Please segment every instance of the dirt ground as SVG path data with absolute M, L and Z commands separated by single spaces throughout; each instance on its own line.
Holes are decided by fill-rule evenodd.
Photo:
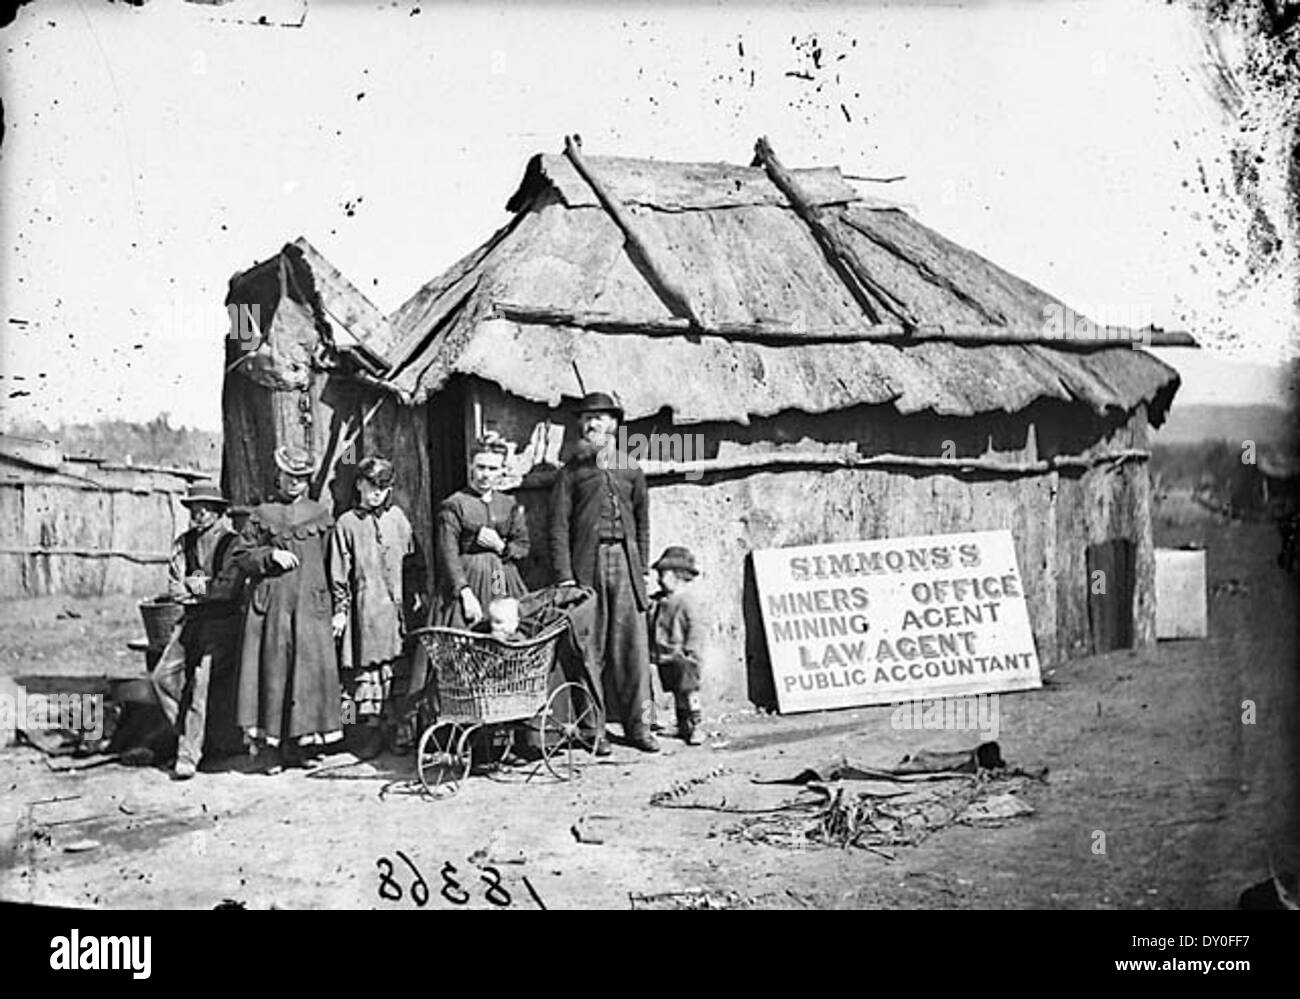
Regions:
M 885 767 L 918 750 L 968 749 L 981 740 L 979 732 L 894 730 L 888 706 L 781 718 L 742 712 L 708 720 L 709 745 L 691 749 L 668 737 L 659 757 L 620 747 L 569 784 L 474 777 L 452 798 L 432 802 L 410 791 L 411 762 L 384 756 L 374 766 L 337 753 L 322 768 L 270 777 L 228 768 L 177 784 L 163 770 L 107 766 L 58 774 L 31 748 L 0 749 L 0 896 L 6 900 L 93 907 L 212 907 L 228 899 L 252 907 L 489 908 L 508 899 L 510 907 L 912 908 L 1217 908 L 1233 906 L 1240 891 L 1268 875 L 1270 853 L 1278 864 L 1300 864 L 1300 700 L 1297 696 L 1297 585 L 1274 565 L 1278 537 L 1272 526 L 1204 523 L 1161 528 L 1158 544 L 1205 543 L 1210 573 L 1210 637 L 1203 641 L 1163 642 L 1149 654 L 1119 653 L 1071 662 L 1049 673 L 1043 690 L 1001 697 L 998 740 L 1009 765 L 1049 771 L 1020 792 L 1035 812 L 995 827 L 949 824 L 918 844 L 880 851 L 744 842 L 730 833 L 750 818 L 723 809 L 772 809 L 795 798 L 797 787 L 756 787 L 750 779 L 783 777 L 839 759 Z M 143 668 L 124 643 L 141 632 L 132 599 L 42 600 L 0 606 L 0 675 L 131 676 Z M 691 807 L 660 807 L 650 796 L 677 789 L 667 802 Z M 1255 723 L 1243 724 L 1243 701 L 1255 704 Z M 498 872 L 501 890 L 491 890 L 486 866 Z

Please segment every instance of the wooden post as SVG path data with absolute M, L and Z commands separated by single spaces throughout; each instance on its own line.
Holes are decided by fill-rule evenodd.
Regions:
M 868 294 L 873 295 L 886 309 L 895 314 L 908 331 L 921 324 L 902 301 L 873 279 L 838 233 L 827 224 L 820 209 L 809 201 L 790 172 L 780 163 L 766 138 L 761 136 L 755 144 L 756 157 L 774 184 L 790 202 L 792 208 L 808 226 L 839 276 L 874 325 L 882 322 L 879 313 Z
M 640 263 L 653 289 L 674 316 L 685 318 L 696 328 L 703 325 L 683 290 L 655 261 L 648 248 L 636 231 L 630 214 L 608 191 L 586 163 L 580 152 L 580 139 L 576 136 L 565 136 L 565 155 L 595 193 L 602 206 L 623 233 L 627 243 Z
M 335 448 L 333 453 L 328 461 L 322 464 L 316 485 L 317 495 L 322 491 L 339 462 L 348 451 L 374 415 L 389 397 L 388 395 L 381 395 L 368 410 L 364 413 L 359 422 Z

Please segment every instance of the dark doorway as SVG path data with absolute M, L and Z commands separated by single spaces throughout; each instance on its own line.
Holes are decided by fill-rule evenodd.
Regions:
M 745 636 L 745 653 L 747 672 L 747 697 L 755 707 L 777 710 L 778 706 L 775 683 L 772 672 L 756 580 L 753 565 L 752 554 L 747 554 L 744 559 L 743 574 L 742 608 Z
M 1135 581 L 1135 544 L 1128 539 L 1114 539 L 1086 548 L 1088 611 L 1092 654 L 1133 647 L 1133 616 Z
M 454 377 L 443 389 L 431 397 L 428 403 L 429 497 L 435 517 L 438 505 L 450 494 L 465 486 L 467 480 L 465 426 L 466 395 L 464 381 Z

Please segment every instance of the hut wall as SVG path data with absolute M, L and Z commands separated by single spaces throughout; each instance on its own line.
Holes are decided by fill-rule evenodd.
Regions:
M 223 386 L 223 435 L 222 492 L 235 504 L 253 504 L 264 495 L 273 480 L 273 452 L 278 443 L 272 419 L 276 393 L 237 374 L 227 374 Z
M 1000 528 L 1012 531 L 1040 659 L 1048 665 L 1089 652 L 1087 545 L 1124 537 L 1135 544 L 1135 639 L 1141 644 L 1154 638 L 1154 561 L 1149 514 L 1149 484 L 1145 462 L 1129 462 L 1076 473 L 1033 471 L 1018 475 L 957 475 L 929 469 L 862 468 L 736 470 L 710 473 L 697 481 L 662 476 L 651 479 L 651 534 L 655 554 L 669 543 L 687 544 L 697 552 L 711 591 L 720 594 L 713 628 L 717 663 L 706 697 L 709 701 L 772 703 L 771 680 L 747 556 L 755 549 L 859 538 L 882 538 Z M 339 454 L 333 473 L 317 485 L 339 513 L 350 501 L 354 465 L 365 454 L 378 452 L 393 458 L 399 467 L 396 500 L 407 511 L 431 565 L 433 504 L 464 482 L 462 449 L 481 429 L 497 429 L 519 449 L 511 469 L 527 476 L 514 493 L 525 509 L 533 545 L 521 571 L 531 588 L 553 581 L 546 541 L 550 480 L 544 466 L 567 457 L 574 439 L 571 415 L 508 396 L 493 384 L 472 380 L 456 381 L 424 407 L 404 407 L 389 399 L 379 406 L 347 454 L 341 444 L 381 396 L 355 383 L 318 371 L 304 393 L 263 388 L 247 380 L 227 388 L 227 481 L 236 499 L 265 491 L 271 480 L 269 457 L 277 443 L 295 442 L 325 460 Z M 1010 462 L 1032 462 L 1049 455 L 1088 455 L 1146 446 L 1145 412 L 1100 418 L 1057 403 L 1042 403 L 1016 414 L 958 419 L 925 414 L 899 416 L 891 407 L 861 407 L 826 415 L 791 413 L 745 426 L 710 424 L 674 427 L 666 415 L 629 425 L 628 433 L 701 434 L 705 450 L 693 458 L 793 449 L 802 452 L 821 449 L 945 457 L 989 456 Z
M 233 501 L 252 504 L 273 493 L 275 470 L 273 454 L 276 447 L 287 444 L 305 448 L 316 458 L 320 466 L 310 492 L 339 515 L 352 505 L 357 463 L 368 455 L 377 454 L 394 460 L 396 475 L 394 500 L 407 514 L 426 557 L 432 552 L 431 460 L 426 408 L 401 405 L 394 397 L 328 372 L 316 371 L 302 391 L 268 388 L 236 375 L 227 376 L 223 397 L 225 426 L 223 484 Z
M 188 523 L 179 499 L 185 488 L 185 480 L 158 475 L 121 473 L 100 476 L 112 480 L 96 485 L 53 473 L 33 471 L 6 475 L 0 483 L 0 534 L 8 551 L 0 555 L 0 600 L 56 595 L 87 597 L 120 594 L 148 595 L 165 589 L 166 565 L 174 536 Z M 37 549 L 54 549 L 45 554 Z
M 1154 638 L 1154 561 L 1149 510 L 1149 482 L 1146 462 L 1132 461 L 1077 473 L 1033 471 L 1018 475 L 956 475 L 939 470 L 879 468 L 738 470 L 710 473 L 695 482 L 666 476 L 651 478 L 651 537 L 655 555 L 667 544 L 686 544 L 696 551 L 711 592 L 719 593 L 713 635 L 719 664 L 707 700 L 771 702 L 771 679 L 747 558 L 751 550 L 859 538 L 879 538 L 1004 528 L 1012 531 L 1040 661 L 1051 665 L 1090 652 L 1086 561 L 1088 545 L 1123 537 L 1135 546 L 1134 633 L 1139 645 Z M 945 457 L 989 456 L 1012 463 L 1059 455 L 1086 456 L 1146 447 L 1145 411 L 1099 417 L 1059 403 L 1036 403 L 1020 413 L 958 419 L 922 414 L 901 417 L 889 407 L 862 407 L 823 416 L 794 413 L 745 425 L 672 426 L 667 415 L 629 425 L 628 433 L 702 433 L 707 457 L 789 448 L 801 451 L 852 448 L 859 454 L 885 453 Z M 522 450 L 520 468 L 541 457 L 538 424 L 567 426 L 559 457 L 568 457 L 574 435 L 571 415 L 511 397 L 487 383 L 474 383 L 468 396 L 480 404 L 482 425 L 498 430 Z M 551 582 L 546 542 L 549 478 L 535 470 L 514 493 L 525 507 L 534 546 L 522 570 L 530 587 Z
M 320 348 L 315 320 L 308 306 L 283 294 L 276 269 L 266 264 L 251 272 L 228 296 L 227 304 L 256 305 L 265 340 L 259 344 L 232 337 L 226 341 L 227 372 L 223 385 L 223 487 L 234 503 L 255 504 L 273 491 L 275 472 L 273 453 L 276 447 L 288 444 L 307 449 L 325 472 L 312 483 L 311 494 L 329 503 L 335 445 L 347 436 L 346 422 L 351 419 L 363 391 L 356 383 L 317 367 L 315 358 Z
M 697 553 L 710 591 L 725 595 L 715 606 L 715 644 L 720 664 L 709 699 L 771 701 L 770 676 L 752 580 L 746 580 L 748 554 L 756 549 L 820 543 L 851 538 L 883 538 L 999 528 L 1011 529 L 1024 583 L 1032 627 L 1041 660 L 1053 663 L 1057 654 L 1057 623 L 1053 613 L 1055 582 L 1052 571 L 1055 536 L 1051 484 L 1049 476 L 971 481 L 944 474 L 900 472 L 874 469 L 768 471 L 652 487 L 651 528 L 656 549 L 670 543 L 687 544 Z
M 1057 585 L 1058 631 L 1063 638 L 1062 658 L 1071 658 L 1089 654 L 1092 650 L 1088 611 L 1089 599 L 1115 598 L 1117 591 L 1114 580 L 1103 581 L 1107 594 L 1091 594 L 1095 582 L 1088 577 L 1087 547 L 1119 539 L 1129 540 L 1134 546 L 1133 626 L 1135 647 L 1145 647 L 1155 642 L 1155 558 L 1151 516 L 1151 489 L 1148 463 L 1129 462 L 1115 466 L 1099 465 L 1077 475 L 1060 475 L 1057 505 Z M 1146 447 L 1149 437 L 1145 408 L 1139 408 L 1130 420 L 1088 449 L 1096 453 Z
M 239 375 L 228 375 L 223 393 L 223 487 L 233 503 L 256 504 L 273 492 L 276 470 L 272 454 L 278 446 L 291 445 L 304 448 L 317 459 L 330 457 L 330 443 L 342 421 L 350 412 L 358 390 L 351 382 L 332 385 L 327 373 L 317 372 L 302 389 L 267 388 Z M 311 494 L 329 501 L 329 479 L 313 481 Z
M 386 400 L 363 430 L 356 447 L 354 462 L 372 453 L 389 458 L 395 465 L 394 503 L 400 506 L 410 519 L 415 537 L 427 564 L 432 565 L 433 499 L 431 495 L 431 453 L 425 407 L 404 407 L 391 398 Z M 345 465 L 339 476 L 355 483 L 354 465 Z M 374 404 L 378 397 L 368 394 L 365 404 L 367 410 Z M 347 505 L 351 504 L 351 492 L 349 488 Z
M 24 487 L 16 482 L 0 485 L 0 539 L 4 539 L 0 544 L 7 549 L 12 542 L 19 542 L 13 547 L 21 547 L 26 535 L 24 523 Z M 0 599 L 14 599 L 32 595 L 27 590 L 25 578 L 28 557 L 20 552 L 2 552 L 0 556 Z

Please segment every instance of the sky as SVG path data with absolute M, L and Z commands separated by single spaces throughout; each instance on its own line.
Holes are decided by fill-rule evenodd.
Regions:
M 1200 336 L 1212 350 L 1210 365 L 1186 390 L 1232 394 L 1236 371 L 1289 358 L 1298 340 L 1292 289 L 1281 278 L 1250 286 L 1241 260 L 1222 250 L 1235 223 L 1216 208 L 1231 128 L 1207 84 L 1205 40 L 1186 7 L 1145 0 L 1019 3 L 667 5 L 528 3 L 511 6 L 252 0 L 213 6 L 153 0 L 142 7 L 91 0 L 36 0 L 0 36 L 6 133 L 0 155 L 0 372 L 5 421 L 36 417 L 50 424 L 114 417 L 143 420 L 167 411 L 173 423 L 219 429 L 224 290 L 231 275 L 304 235 L 386 313 L 507 221 L 504 207 L 532 153 L 561 151 L 565 133 L 580 133 L 587 154 L 748 163 L 756 137 L 765 134 L 788 166 L 839 165 L 847 174 L 904 180 L 860 183 L 863 193 L 895 199 L 932 227 L 1090 314 L 1121 310 Z M 303 27 L 257 26 L 259 12 Z
M 1176 405 L 1228 405 L 1263 404 L 1292 409 L 1299 403 L 1293 378 L 1285 367 L 1251 362 L 1236 354 L 1224 356 L 1208 349 L 1174 348 L 1151 348 L 1150 352 L 1179 371 L 1182 381 L 1176 399 Z

